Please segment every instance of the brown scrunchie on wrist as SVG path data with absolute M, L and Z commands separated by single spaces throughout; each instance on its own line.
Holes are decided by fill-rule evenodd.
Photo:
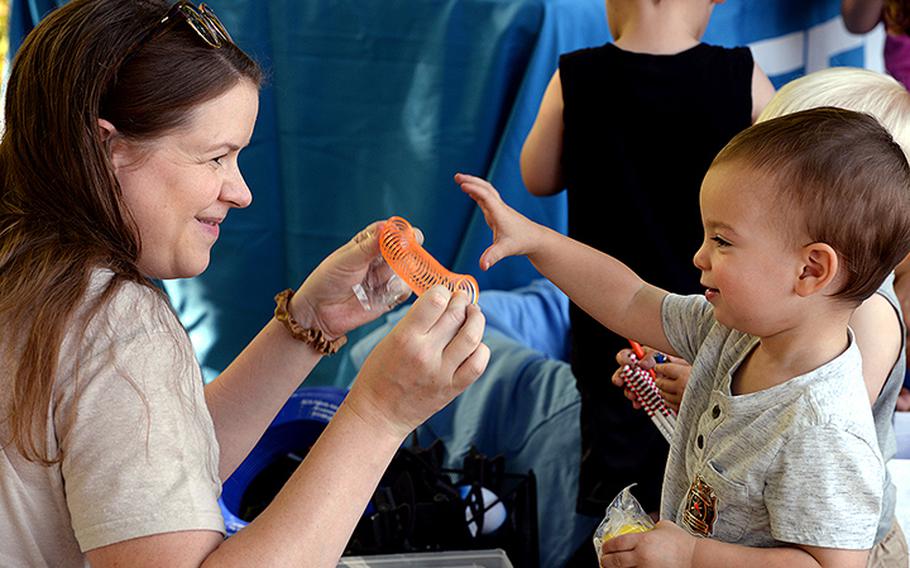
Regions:
M 276 306 L 274 314 L 276 319 L 285 325 L 292 337 L 309 345 L 323 355 L 334 355 L 347 341 L 347 337 L 343 335 L 332 341 L 328 340 L 321 329 L 313 328 L 304 328 L 294 319 L 288 308 L 290 300 L 295 292 L 291 289 L 287 289 L 275 295 Z

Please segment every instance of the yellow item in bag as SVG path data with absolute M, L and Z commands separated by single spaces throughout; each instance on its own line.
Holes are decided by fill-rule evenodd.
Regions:
M 607 541 L 620 535 L 646 532 L 654 528 L 654 522 L 631 493 L 631 488 L 636 484 L 632 484 L 621 491 L 606 509 L 605 517 L 595 531 L 593 540 L 597 557 L 600 558 L 602 544 Z

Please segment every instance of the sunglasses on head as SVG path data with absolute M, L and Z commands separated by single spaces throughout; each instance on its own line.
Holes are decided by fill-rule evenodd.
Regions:
M 182 21 L 186 22 L 205 43 L 214 48 L 219 48 L 233 41 L 230 35 L 213 10 L 203 3 L 197 7 L 191 2 L 187 0 L 181 0 L 172 6 L 164 16 L 155 25 L 130 51 L 135 52 L 138 48 L 166 32 L 170 27 Z
M 232 43 L 232 39 L 224 26 L 211 9 L 205 4 L 200 4 L 198 8 L 187 0 L 183 0 L 175 4 L 171 8 L 158 24 L 159 29 L 167 26 L 182 19 L 194 30 L 201 39 L 214 48 L 219 48 L 228 43 Z

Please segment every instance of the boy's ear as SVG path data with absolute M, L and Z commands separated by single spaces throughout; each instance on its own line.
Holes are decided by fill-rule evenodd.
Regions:
M 828 287 L 836 278 L 839 268 L 839 260 L 836 252 L 831 246 L 825 243 L 812 243 L 803 247 L 801 255 L 803 265 L 801 273 L 797 279 L 795 292 L 800 296 L 805 297 L 812 295 Z

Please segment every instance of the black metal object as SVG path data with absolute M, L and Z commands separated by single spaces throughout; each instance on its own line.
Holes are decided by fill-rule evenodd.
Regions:
M 362 555 L 460 550 L 504 549 L 515 568 L 539 568 L 539 541 L 537 529 L 536 479 L 532 470 L 525 474 L 507 473 L 504 456 L 489 458 L 472 448 L 465 457 L 461 469 L 444 468 L 445 447 L 438 439 L 427 448 L 411 447 L 399 449 L 380 482 L 363 516 L 357 525 L 345 551 L 346 555 Z M 272 501 L 307 453 L 308 447 L 280 455 L 254 478 L 244 492 L 241 501 L 242 518 L 250 522 Z M 506 510 L 505 519 L 495 530 L 484 532 L 485 512 L 501 501 Z M 499 496 L 499 501 L 484 504 L 483 487 Z M 467 488 L 465 497 L 461 497 L 462 486 Z
M 536 479 L 532 470 L 525 474 L 506 473 L 504 457 L 489 458 L 472 449 L 464 459 L 463 468 L 455 470 L 442 467 L 445 450 L 443 444 L 437 440 L 428 448 L 401 448 L 395 456 L 375 493 L 370 506 L 356 528 L 346 550 L 345 555 L 361 555 L 456 550 L 503 549 L 516 568 L 539 568 L 536 495 Z M 484 535 L 483 524 L 486 511 L 500 502 L 484 503 L 482 487 L 496 493 L 506 510 L 505 521 L 494 530 Z M 462 499 L 459 490 L 464 485 L 468 493 Z M 473 531 L 469 529 L 469 518 L 476 523 Z

